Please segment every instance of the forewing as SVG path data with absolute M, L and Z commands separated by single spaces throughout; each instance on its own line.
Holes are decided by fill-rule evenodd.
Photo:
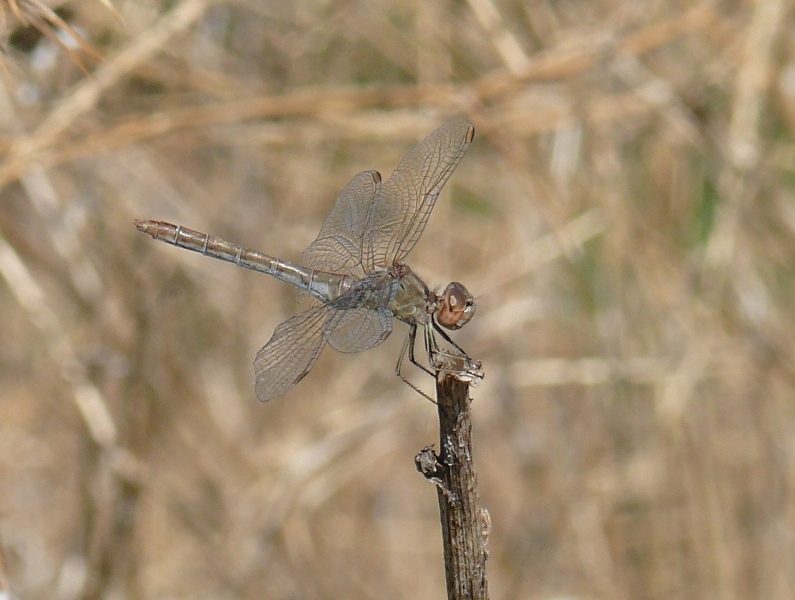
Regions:
M 301 262 L 303 266 L 317 270 L 351 275 L 360 280 L 364 275 L 361 254 L 362 238 L 369 210 L 380 187 L 381 178 L 377 171 L 365 171 L 355 176 L 340 193 L 317 238 L 303 253 Z
M 420 237 L 442 188 L 463 156 L 474 135 L 474 126 L 465 118 L 457 118 L 444 124 L 409 152 L 382 187 L 374 199 L 367 218 L 363 242 L 364 271 L 371 272 L 375 266 L 390 266 L 395 260 L 402 261 Z
M 326 342 L 323 332 L 325 323 L 331 314 L 329 308 L 325 305 L 317 303 L 316 305 L 282 323 L 277 327 L 268 343 L 258 352 L 254 362 L 255 376 L 255 390 L 258 399 L 263 402 L 284 393 L 306 376 L 314 365 Z

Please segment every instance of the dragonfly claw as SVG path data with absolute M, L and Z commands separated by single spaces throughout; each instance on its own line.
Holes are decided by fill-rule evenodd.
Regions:
M 473 361 L 469 356 L 438 352 L 433 355 L 433 367 L 436 371 L 438 375 L 449 375 L 471 387 L 477 387 L 484 378 L 484 374 L 481 360 Z

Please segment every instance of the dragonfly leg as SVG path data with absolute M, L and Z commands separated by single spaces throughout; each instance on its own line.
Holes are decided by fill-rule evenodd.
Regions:
M 468 360 L 471 359 L 464 350 L 450 338 L 450 336 L 433 320 L 433 329 L 443 337 L 445 341 L 452 345 L 456 350 L 460 352 L 462 357 Z
M 435 373 L 427 367 L 416 360 L 415 355 L 416 333 L 417 326 L 416 324 L 411 327 L 407 340 L 409 358 L 410 362 L 432 377 L 435 377 Z M 426 352 L 427 350 L 427 335 L 425 340 Z
M 424 329 L 424 343 L 429 364 L 434 369 L 438 370 L 437 361 L 435 358 L 439 353 L 439 347 L 433 332 L 433 328 L 426 325 Z
M 438 372 L 455 372 L 459 370 L 445 365 L 444 358 L 450 359 L 463 360 L 465 364 L 472 361 L 461 348 L 454 342 L 449 337 L 444 331 L 437 327 L 426 327 L 425 343 L 429 364 Z M 434 333 L 434 330 L 440 333 L 444 339 L 452 345 L 461 354 L 456 354 L 444 348 L 440 348 Z
M 476 387 L 483 378 L 482 366 L 480 361 L 473 361 L 459 345 L 455 343 L 437 323 L 433 320 L 433 327 L 428 327 L 431 347 L 429 354 L 429 362 L 437 371 L 450 374 L 457 379 Z M 438 332 L 450 345 L 455 351 L 439 347 L 433 331 Z
M 431 371 L 424 366 L 420 364 L 415 360 L 414 349 L 416 338 L 416 325 L 412 325 L 402 347 L 396 366 L 395 373 L 400 379 L 415 391 L 434 404 L 436 404 L 435 400 L 425 393 L 403 376 L 401 369 L 403 360 L 408 350 L 408 353 L 410 362 L 432 376 L 436 376 Z

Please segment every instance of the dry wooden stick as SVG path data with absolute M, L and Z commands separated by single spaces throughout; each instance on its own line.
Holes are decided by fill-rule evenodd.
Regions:
M 477 489 L 477 479 L 473 463 L 469 385 L 448 375 L 437 379 L 437 398 L 440 423 L 440 451 L 437 456 L 432 447 L 423 448 L 415 457 L 416 468 L 430 481 L 436 485 L 441 519 L 446 581 L 449 600 L 488 600 L 488 589 L 485 566 L 488 554 L 485 548 L 490 530 L 490 518 L 488 512 L 480 507 Z

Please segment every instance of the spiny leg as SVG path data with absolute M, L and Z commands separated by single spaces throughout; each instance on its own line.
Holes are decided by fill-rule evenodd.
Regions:
M 449 337 L 449 335 L 433 320 L 433 329 L 441 335 L 445 340 L 447 342 L 452 345 L 455 349 L 461 353 L 461 356 L 457 358 L 464 358 L 468 360 L 471 360 L 465 351 Z M 449 354 L 446 355 L 450 356 Z
M 461 347 L 456 344 L 439 326 L 434 320 L 432 326 L 428 326 L 430 344 L 429 363 L 438 372 L 450 374 L 457 379 L 476 386 L 483 377 L 481 363 L 472 360 Z M 439 347 L 438 342 L 434 334 L 434 329 L 451 345 L 452 349 Z
M 438 345 L 432 329 L 427 323 L 424 327 L 424 344 L 429 365 L 438 371 L 437 364 L 435 357 L 439 352 Z
M 410 362 L 430 375 L 435 377 L 434 373 L 419 363 L 415 360 L 414 349 L 416 338 L 416 324 L 413 324 L 410 328 L 409 332 L 403 344 L 396 366 L 395 373 L 400 379 L 415 391 L 435 405 L 436 401 L 421 390 L 402 375 L 401 370 L 403 360 L 408 349 L 409 358 Z
M 429 363 L 437 372 L 452 372 L 457 371 L 445 365 L 441 357 L 451 359 L 461 360 L 462 359 L 466 362 L 470 362 L 470 359 L 460 347 L 452 341 L 446 333 L 438 327 L 435 322 L 431 324 L 426 325 L 425 334 L 425 345 Z M 438 331 L 444 339 L 460 352 L 459 355 L 439 346 L 434 331 Z
M 435 373 L 428 368 L 417 361 L 415 357 L 415 350 L 417 326 L 415 322 L 411 327 L 407 338 L 409 358 L 410 362 L 432 377 L 435 377 Z M 426 352 L 427 350 L 427 339 L 426 341 Z
M 444 362 L 440 357 L 459 360 L 463 359 L 466 362 L 470 362 L 469 358 L 458 345 L 451 340 L 444 331 L 437 327 L 435 322 L 433 322 L 434 327 L 427 323 L 424 329 L 424 340 L 428 363 L 431 368 L 435 370 L 436 374 L 439 372 L 452 372 L 457 370 L 445 366 Z M 434 333 L 434 330 L 438 331 L 450 344 L 460 351 L 461 355 L 457 355 L 445 349 L 440 347 Z

